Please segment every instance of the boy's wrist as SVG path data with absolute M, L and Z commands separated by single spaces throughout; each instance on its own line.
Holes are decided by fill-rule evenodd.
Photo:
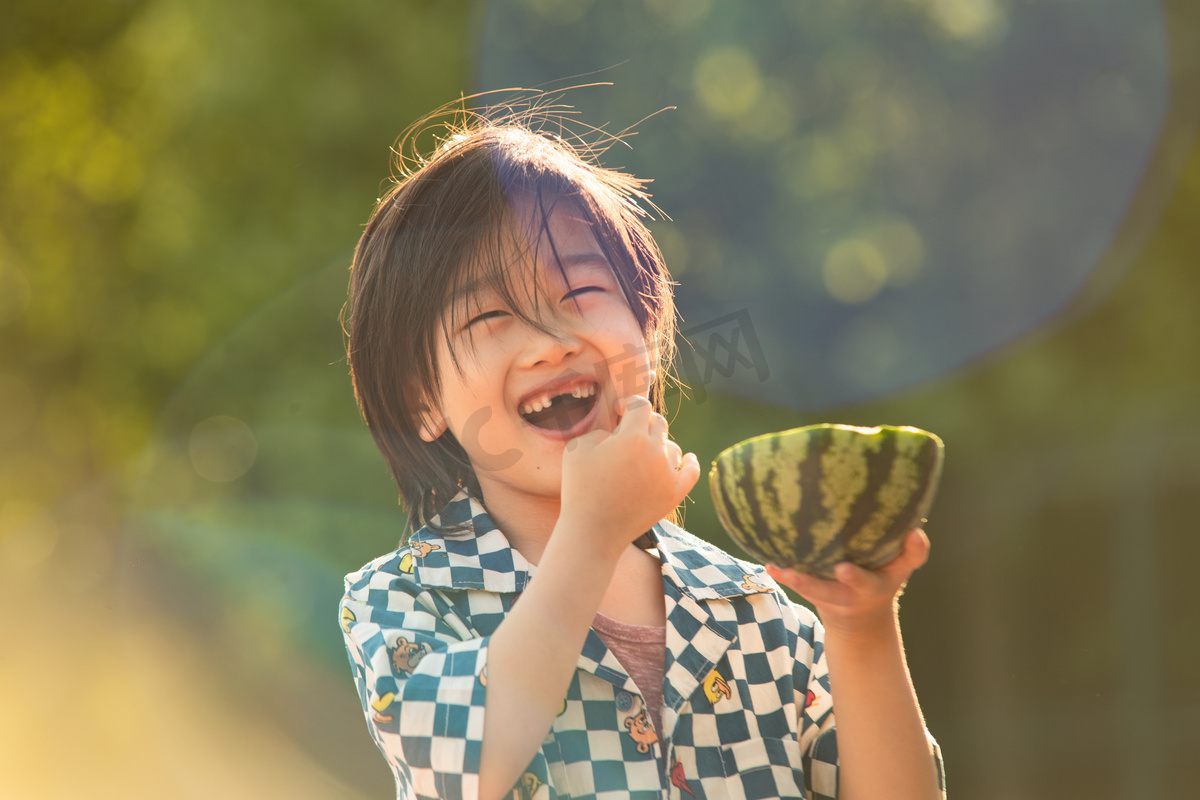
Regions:
M 630 537 L 592 516 L 584 515 L 578 518 L 564 509 L 557 522 L 552 533 L 551 542 L 557 539 L 570 544 L 571 550 L 590 562 L 597 561 L 610 564 L 614 568 L 627 547 L 641 532 Z
M 816 608 L 825 631 L 827 642 L 831 636 L 850 643 L 868 643 L 887 642 L 899 637 L 899 629 L 898 609 L 893 606 L 842 614 L 840 609 L 828 609 Z

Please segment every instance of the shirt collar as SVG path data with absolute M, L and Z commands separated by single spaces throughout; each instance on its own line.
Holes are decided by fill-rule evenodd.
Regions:
M 713 545 L 666 520 L 662 520 L 654 526 L 653 530 L 663 565 L 663 575 L 687 594 L 698 600 L 735 597 L 773 591 L 774 584 L 761 565 L 735 558 Z
M 479 499 L 463 490 L 424 526 L 410 537 L 414 581 L 431 588 L 458 590 L 477 589 L 499 593 L 515 593 L 523 591 L 536 570 L 510 543 L 493 522 Z M 773 583 L 761 566 L 734 558 L 714 546 L 664 519 L 654 525 L 651 532 L 661 559 L 664 578 L 684 593 L 698 600 L 725 598 L 773 591 Z
M 457 590 L 480 589 L 497 593 L 514 593 L 523 591 L 535 569 L 510 543 L 496 526 L 479 500 L 462 489 L 452 500 L 409 539 L 412 555 L 414 581 L 426 587 Z

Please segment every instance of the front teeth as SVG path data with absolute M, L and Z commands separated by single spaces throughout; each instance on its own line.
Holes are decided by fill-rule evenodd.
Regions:
M 540 398 L 535 400 L 523 407 L 522 411 L 527 414 L 542 410 L 549 407 L 551 404 L 551 398 L 547 395 L 545 395 Z
M 552 395 L 546 394 L 523 405 L 520 410 L 523 414 L 528 415 L 548 408 L 551 404 Z M 596 388 L 596 384 L 591 385 L 575 387 L 570 394 L 577 399 L 589 397 L 595 394 Z

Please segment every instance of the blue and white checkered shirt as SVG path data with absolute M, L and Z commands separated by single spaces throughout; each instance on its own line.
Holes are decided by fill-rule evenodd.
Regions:
M 561 710 L 541 747 L 512 791 L 512 798 L 836 798 L 838 770 L 834 720 L 820 623 L 808 609 L 792 603 L 759 566 L 738 560 L 664 520 L 651 530 L 661 561 L 668 619 L 661 732 L 653 729 L 637 687 L 594 630 L 589 633 Z M 483 735 L 488 641 L 537 569 L 513 549 L 477 499 L 461 492 L 432 522 L 440 526 L 466 524 L 464 532 L 440 535 L 425 527 L 414 533 L 407 545 L 347 576 L 340 621 L 368 726 L 394 774 L 399 798 L 476 798 Z

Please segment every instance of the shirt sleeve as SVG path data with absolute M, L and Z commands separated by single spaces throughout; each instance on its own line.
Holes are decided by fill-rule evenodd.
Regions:
M 478 796 L 478 777 L 483 733 L 488 637 L 476 637 L 450 604 L 399 574 L 377 569 L 368 569 L 347 577 L 347 590 L 340 606 L 342 628 L 362 707 L 372 736 L 395 775 L 399 798 L 473 798 Z
M 824 629 L 820 622 L 807 608 L 796 606 L 801 619 L 801 640 L 808 633 L 808 648 L 798 644 L 797 669 L 802 668 L 807 675 L 806 695 L 802 703 L 803 711 L 799 733 L 806 787 L 812 800 L 837 800 L 839 766 L 834 709 L 824 648 Z M 947 799 L 944 766 L 940 746 L 927 729 L 926 736 L 934 756 L 938 779 L 939 797 L 943 800 Z

